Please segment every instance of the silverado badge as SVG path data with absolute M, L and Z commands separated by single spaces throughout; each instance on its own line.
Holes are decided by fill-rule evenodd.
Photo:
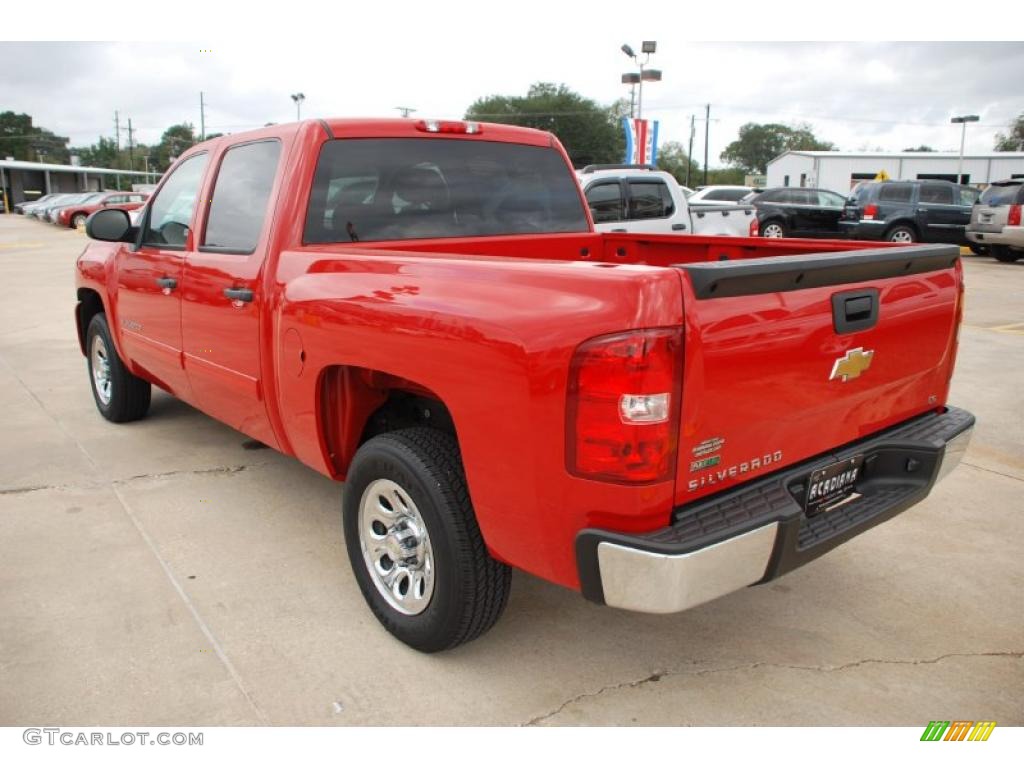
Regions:
M 870 367 L 874 352 L 872 349 L 867 351 L 859 347 L 850 350 L 843 356 L 835 360 L 829 380 L 839 379 L 844 382 L 857 378 Z

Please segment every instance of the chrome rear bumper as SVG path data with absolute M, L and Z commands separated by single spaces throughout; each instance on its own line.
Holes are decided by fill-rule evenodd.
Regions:
M 965 411 L 952 408 L 941 414 L 929 414 L 850 445 L 830 456 L 820 457 L 674 511 L 672 526 L 644 535 L 627 535 L 593 529 L 582 531 L 576 541 L 582 591 L 587 598 L 614 607 L 652 613 L 670 613 L 688 609 L 750 585 L 777 578 L 919 502 L 960 463 L 970 441 L 975 418 Z M 864 473 L 856 488 L 858 498 L 812 518 L 805 515 L 802 495 L 811 472 L 822 465 L 858 454 L 865 455 Z

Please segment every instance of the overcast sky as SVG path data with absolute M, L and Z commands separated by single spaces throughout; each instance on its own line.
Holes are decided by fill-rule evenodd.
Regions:
M 959 127 L 948 124 L 951 114 L 980 114 L 982 122 L 968 127 L 967 151 L 991 151 L 994 136 L 1024 110 L 1024 43 L 694 43 L 655 23 L 605 24 L 602 31 L 567 35 L 575 15 L 555 5 L 546 24 L 523 25 L 511 16 L 495 25 L 493 35 L 467 34 L 410 11 L 384 35 L 338 32 L 334 43 L 287 38 L 270 43 L 204 41 L 193 43 L 0 43 L 0 109 L 28 112 L 38 124 L 83 145 L 114 134 L 114 110 L 121 114 L 123 143 L 127 141 L 127 120 L 131 117 L 138 141 L 153 144 L 168 125 L 186 120 L 199 127 L 199 91 L 206 93 L 206 132 L 234 132 L 296 118 L 290 93 L 304 92 L 303 116 L 397 116 L 396 106 L 415 107 L 419 117 L 461 117 L 472 100 L 488 94 L 522 94 L 535 81 L 560 82 L 604 104 L 629 94 L 619 78 L 632 64 L 618 48 L 625 41 L 638 49 L 642 38 L 655 38 L 659 46 L 649 65 L 663 70 L 663 81 L 645 86 L 644 116 L 661 121 L 660 141 L 688 141 L 690 114 L 703 118 L 703 104 L 711 102 L 710 165 L 721 165 L 718 156 L 744 122 L 808 122 L 818 137 L 832 141 L 842 150 L 876 149 L 897 150 L 926 143 L 939 150 L 958 150 Z M 693 155 L 703 156 L 703 123 L 698 123 Z M 350 12 L 345 30 L 371 29 Z

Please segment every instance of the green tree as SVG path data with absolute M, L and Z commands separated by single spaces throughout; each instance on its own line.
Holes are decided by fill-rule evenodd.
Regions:
M 1016 119 L 1008 134 L 996 133 L 995 151 L 1024 151 L 1024 111 Z
M 688 185 L 692 187 L 696 185 L 702 177 L 699 165 L 691 158 L 687 157 L 686 150 L 680 142 L 669 141 L 660 146 L 657 153 L 657 165 L 660 169 L 671 173 L 680 184 Z
M 165 171 L 173 162 L 171 158 L 177 158 L 187 149 L 197 143 L 197 138 L 192 124 L 187 122 L 170 126 L 163 134 L 159 143 L 154 149 L 153 154 L 155 158 L 153 162 L 161 171 Z
M 922 144 L 916 147 L 912 147 L 906 148 L 901 151 L 905 152 L 936 152 L 937 150 L 927 145 Z
M 832 150 L 836 147 L 832 142 L 818 140 L 814 135 L 811 126 L 804 124 L 792 126 L 774 123 L 765 124 L 747 123 L 740 128 L 738 139 L 730 143 L 720 155 L 721 159 L 734 167 L 750 173 L 764 173 L 768 162 L 788 150 Z
M 628 108 L 620 101 L 606 107 L 573 91 L 566 85 L 540 82 L 532 85 L 525 96 L 494 95 L 478 99 L 466 110 L 466 119 L 524 126 L 552 132 L 563 144 L 573 163 L 577 167 L 593 163 L 614 163 L 622 161 L 625 151 L 625 138 L 620 119 Z
M 0 112 L 0 157 L 12 156 L 17 160 L 57 163 L 67 163 L 69 156 L 67 147 L 68 137 L 57 136 L 47 129 L 32 125 L 32 116 L 24 113 L 17 114 L 12 111 Z

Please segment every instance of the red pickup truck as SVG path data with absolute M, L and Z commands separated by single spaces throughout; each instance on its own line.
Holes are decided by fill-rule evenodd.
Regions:
M 153 384 L 244 433 L 344 482 L 343 528 L 353 573 L 370 607 L 387 630 L 416 649 L 435 652 L 473 639 L 494 625 L 507 602 L 512 566 L 573 589 L 601 604 L 647 612 L 675 612 L 787 572 L 920 501 L 959 460 L 969 440 L 974 416 L 945 404 L 957 349 L 963 287 L 958 248 L 949 245 L 873 246 L 855 242 L 597 233 L 565 152 L 552 134 L 504 125 L 410 120 L 312 120 L 217 138 L 189 149 L 163 179 L 135 227 L 122 210 L 100 210 L 86 222 L 91 242 L 77 261 L 77 330 L 96 405 L 106 419 L 121 423 L 145 416 Z

